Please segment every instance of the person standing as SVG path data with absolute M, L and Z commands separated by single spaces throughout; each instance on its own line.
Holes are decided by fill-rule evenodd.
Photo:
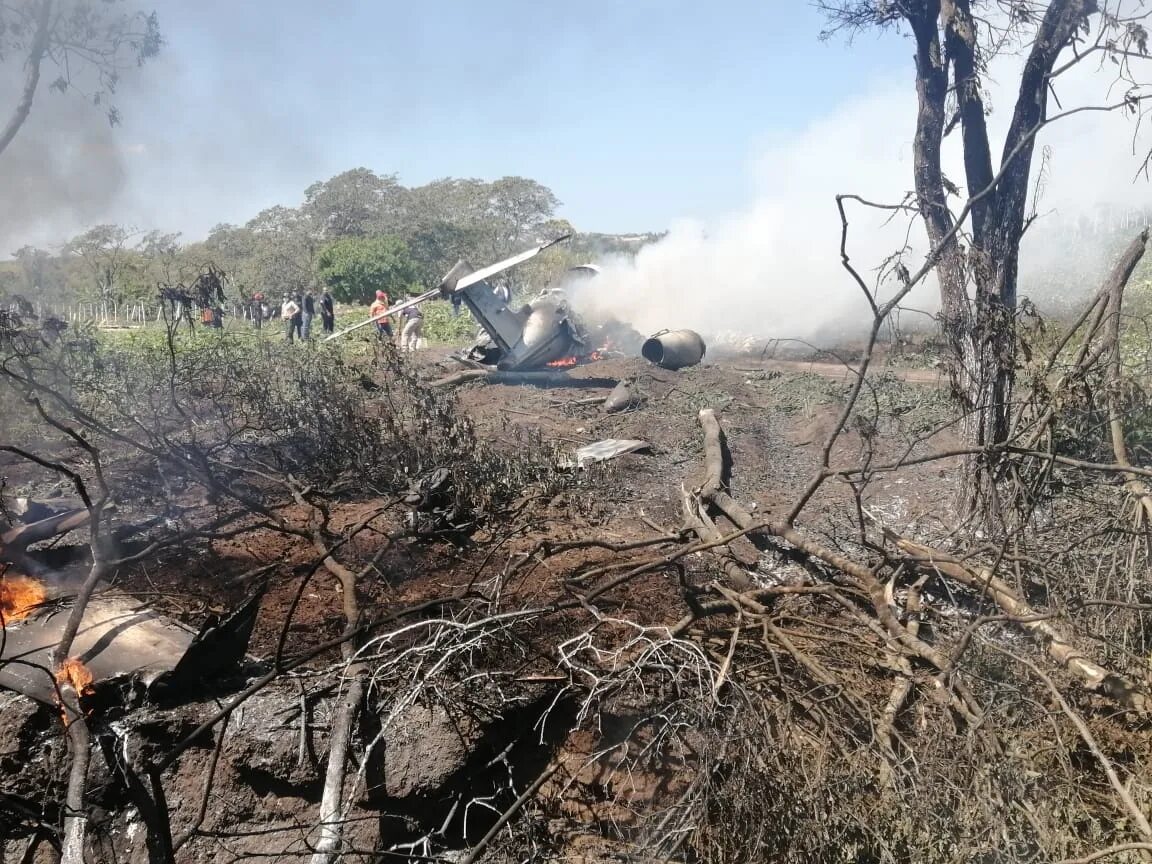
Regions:
M 423 314 L 419 306 L 410 306 L 402 311 L 401 318 L 405 321 L 401 333 L 401 349 L 406 352 L 414 352 L 420 348 L 422 343 L 422 336 Z
M 299 307 L 287 293 L 283 298 L 281 309 L 281 318 L 285 328 L 285 335 L 288 342 L 292 342 L 296 328 L 295 321 L 296 317 L 299 313 Z
M 252 298 L 249 312 L 253 325 L 257 329 L 261 329 L 265 315 L 264 308 L 264 295 L 260 292 L 256 292 Z
M 334 301 L 329 290 L 326 287 L 320 299 L 320 313 L 322 320 L 323 332 L 331 335 L 334 331 Z
M 315 314 L 315 303 L 312 291 L 309 288 L 304 295 L 302 307 L 302 323 L 301 338 L 304 340 L 310 340 L 311 327 Z
M 293 329 L 297 338 L 302 338 L 303 304 L 302 296 L 298 293 L 294 299 L 294 303 L 296 310 L 292 319 Z
M 392 328 L 387 313 L 389 306 L 389 297 L 383 290 L 376 292 L 374 301 L 369 310 L 369 319 L 376 319 L 375 324 L 377 336 L 381 341 L 392 338 Z

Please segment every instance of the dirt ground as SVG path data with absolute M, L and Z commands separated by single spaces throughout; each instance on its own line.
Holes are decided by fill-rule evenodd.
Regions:
M 592 399 L 608 392 L 602 389 L 468 384 L 459 390 L 459 403 L 485 441 L 515 449 L 526 439 L 542 441 L 562 460 L 580 447 L 606 439 L 639 439 L 647 448 L 578 471 L 567 491 L 532 505 L 531 515 L 506 537 L 498 524 L 485 526 L 470 547 L 420 542 L 397 542 L 378 562 L 363 599 L 369 609 L 395 609 L 484 582 L 531 554 L 541 544 L 591 538 L 625 544 L 682 526 L 680 486 L 697 483 L 703 466 L 698 411 L 712 407 L 723 422 L 733 466 L 732 496 L 766 517 L 784 516 L 820 463 L 822 445 L 837 420 L 849 376 L 838 364 L 729 357 L 672 373 L 636 358 L 614 357 L 570 370 L 573 381 L 596 377 L 629 380 L 644 399 L 639 407 L 608 415 Z M 237 539 L 192 543 L 115 574 L 116 589 L 151 601 L 156 609 L 192 627 L 237 605 L 254 587 L 244 575 L 267 566 L 268 583 L 249 650 L 251 665 L 181 704 L 156 708 L 138 747 L 159 750 L 213 712 L 221 701 L 261 673 L 285 637 L 295 651 L 321 643 L 342 631 L 342 599 L 331 576 L 319 572 L 301 591 L 301 576 L 313 550 L 277 534 L 256 532 Z M 300 854 L 319 799 L 331 693 L 312 693 L 307 668 L 267 688 L 232 720 L 216 766 L 213 799 L 199 835 L 177 857 L 184 862 L 232 861 L 263 852 L 266 837 L 287 838 L 276 847 Z M 394 788 L 364 792 L 363 821 L 351 829 L 353 844 L 391 833 L 398 841 L 420 835 L 431 796 L 444 795 L 445 777 L 458 777 L 462 756 L 452 750 L 461 735 L 440 734 L 445 722 L 432 710 L 403 719 L 402 765 L 389 773 Z M 887 419 L 878 426 L 865 415 L 851 421 L 832 453 L 833 465 L 881 462 L 948 445 L 947 432 L 920 441 L 945 413 L 935 370 L 880 368 L 871 397 Z M 13 694 L 0 692 L 0 808 L 54 822 L 60 815 L 38 810 L 47 788 L 59 783 L 64 749 L 54 711 Z M 565 860 L 604 860 L 602 823 L 625 824 L 631 818 L 597 788 L 606 763 L 598 757 L 616 733 L 605 728 L 599 737 L 581 729 L 554 743 L 554 759 L 571 779 L 548 786 L 563 804 L 550 817 L 550 830 L 569 837 Z M 862 503 L 902 527 L 926 518 L 953 489 L 953 464 L 909 468 L 869 486 Z M 107 768 L 93 762 L 93 799 L 98 802 L 93 828 L 101 861 L 147 861 L 141 816 L 117 791 Z M 211 739 L 186 753 L 166 780 L 174 828 L 195 821 L 205 774 L 216 761 Z M 683 602 L 662 575 L 634 582 L 617 613 L 646 624 L 671 624 L 683 614 Z M 521 603 L 546 602 L 561 578 L 606 560 L 602 551 L 587 549 L 567 553 L 531 570 L 513 588 Z M 852 517 L 856 506 L 847 483 L 829 482 L 805 513 L 805 526 L 815 534 Z M 540 654 L 523 661 L 517 706 L 548 698 L 554 659 Z M 52 861 L 47 842 L 28 860 L 21 857 L 31 838 L 0 816 L 0 852 L 14 860 Z M 667 765 L 666 776 L 633 776 L 635 801 L 675 792 L 685 769 Z M 43 492 L 47 477 L 5 458 L 6 493 Z M 767 580 L 777 566 L 744 539 L 732 547 L 743 564 Z M 355 524 L 381 503 L 366 496 L 340 504 L 333 527 Z M 419 360 L 430 378 L 452 368 L 441 351 L 430 351 Z M 406 814 L 403 827 L 383 823 L 377 798 Z M 496 753 L 520 740 L 509 732 L 484 744 Z M 313 673 L 338 661 L 334 651 L 313 661 Z M 528 754 L 515 771 L 528 777 L 538 757 Z M 708 566 L 697 556 L 687 562 L 689 575 Z M 125 516 L 147 516 L 124 501 Z M 381 519 L 379 533 L 397 527 Z

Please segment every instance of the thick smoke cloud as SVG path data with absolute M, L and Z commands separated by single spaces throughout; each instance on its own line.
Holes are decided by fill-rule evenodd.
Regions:
M 643 249 L 634 259 L 605 260 L 602 277 L 573 289 L 596 312 L 631 321 L 643 332 L 687 326 L 723 340 L 789 338 L 830 341 L 861 331 L 870 315 L 859 290 L 841 266 L 839 252 L 841 226 L 835 203 L 836 193 L 856 193 L 872 201 L 897 204 L 911 188 L 916 103 L 911 68 L 905 79 L 880 82 L 863 98 L 835 107 L 795 136 L 771 144 L 750 171 L 756 199 L 750 207 L 707 225 L 687 219 L 673 226 L 665 240 Z M 1115 233 L 1109 234 L 1101 216 L 1121 210 L 1148 202 L 1151 190 L 1137 174 L 1152 139 L 1131 116 L 1120 112 L 1086 113 L 1063 120 L 1042 132 L 1033 166 L 1037 217 L 1022 247 L 1020 292 L 1052 308 L 1089 293 L 1115 253 Z M 902 248 L 911 271 L 921 264 L 928 242 L 919 221 L 904 214 L 879 214 L 849 201 L 848 255 L 870 286 L 888 257 Z M 1061 108 L 1120 102 L 1124 91 L 1093 63 L 1060 80 Z M 987 79 L 994 151 L 1009 122 L 1020 58 L 997 61 Z M 958 133 L 945 141 L 945 172 L 959 187 L 965 185 Z M 906 300 L 907 306 L 933 314 L 939 306 L 935 283 L 929 278 Z M 880 287 L 881 298 L 894 288 L 890 283 Z
M 76 95 L 56 93 L 42 83 L 30 115 L 16 137 L 0 157 L 0 255 L 5 257 L 22 244 L 58 242 L 89 224 L 103 220 L 106 213 L 125 186 L 127 178 L 123 140 L 109 124 L 105 114 Z M 17 100 L 18 61 L 11 59 L 0 68 L 6 75 L 0 82 L 0 110 L 5 120 Z
M 771 144 L 753 166 L 754 204 L 710 225 L 687 220 L 673 226 L 665 239 L 640 251 L 634 260 L 603 261 L 604 273 L 580 292 L 580 301 L 593 312 L 614 314 L 646 333 L 665 328 L 691 327 L 711 336 L 727 334 L 763 337 L 811 337 L 837 319 L 858 320 L 868 306 L 839 261 L 840 221 L 835 201 L 837 193 L 855 193 L 871 200 L 900 200 L 911 179 L 911 149 L 905 145 L 915 98 L 902 87 L 879 87 L 863 98 L 835 109 L 794 137 Z M 908 219 L 849 205 L 851 224 L 848 251 L 871 286 L 884 256 L 905 244 Z

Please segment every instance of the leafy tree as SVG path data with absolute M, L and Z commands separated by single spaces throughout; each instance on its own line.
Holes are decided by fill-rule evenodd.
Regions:
M 103 224 L 92 227 L 65 245 L 65 253 L 79 259 L 88 274 L 95 298 L 102 301 L 118 302 L 125 298 L 124 278 L 132 265 L 132 255 L 128 243 L 136 233 L 114 224 Z
M 174 283 L 188 277 L 187 268 L 183 266 L 179 233 L 167 233 L 154 230 L 145 234 L 136 247 L 138 259 L 139 273 L 143 287 L 153 287 L 157 282 Z
M 325 240 L 348 236 L 366 236 L 373 233 L 391 233 L 400 225 L 405 189 L 398 181 L 396 175 L 381 176 L 366 168 L 361 167 L 340 173 L 326 181 L 314 183 L 305 190 L 305 202 L 301 211 L 316 225 Z
M 475 252 L 479 239 L 475 229 L 441 219 L 413 217 L 405 226 L 400 235 L 410 249 L 419 282 L 432 285 L 441 278 L 460 260 L 476 259 Z
M 336 300 L 347 303 L 368 303 L 373 299 L 375 291 L 384 290 L 394 299 L 414 288 L 416 268 L 406 245 L 400 238 L 388 236 L 369 238 L 343 238 L 323 248 L 316 259 L 316 271 L 325 284 L 329 286 Z
M 39 295 L 47 281 L 52 259 L 50 252 L 29 245 L 17 250 L 13 255 L 20 267 L 20 279 L 18 291 L 28 297 L 35 297 Z
M 20 284 L 20 276 L 18 272 L 12 269 L 5 267 L 0 270 L 0 298 L 7 298 L 11 295 L 18 293 Z
M 299 293 L 315 283 L 315 259 L 320 243 L 319 231 L 308 215 L 300 210 L 276 205 L 263 211 L 247 224 L 256 282 L 246 287 L 272 294 L 287 292 Z
M 489 185 L 487 216 L 502 254 L 515 246 L 529 244 L 544 240 L 543 229 L 552 220 L 560 202 L 551 190 L 536 181 L 521 177 L 504 177 Z
M 157 55 L 162 45 L 157 16 L 139 11 L 124 11 L 122 0 L 18 0 L 14 3 L 0 3 L 0 64 L 21 62 L 23 73 L 18 99 L 7 122 L 0 130 L 0 154 L 10 144 L 29 115 L 45 66 L 52 66 L 57 74 L 50 87 L 61 92 L 81 88 L 94 104 L 105 110 L 111 123 L 118 123 L 119 113 L 110 100 L 125 69 L 141 65 Z
M 536 181 L 520 177 L 505 177 L 491 183 L 476 179 L 444 178 L 411 190 L 407 214 L 408 220 L 442 237 L 452 236 L 452 243 L 441 243 L 439 248 L 455 252 L 454 260 L 445 262 L 449 265 L 462 258 L 478 268 L 554 236 L 548 233 L 554 228 L 554 213 L 560 203 L 551 190 Z M 527 281 L 530 271 L 508 272 L 509 287 L 514 290 Z M 424 243 L 414 243 L 414 248 L 427 248 Z M 451 232 L 442 226 L 451 226 Z

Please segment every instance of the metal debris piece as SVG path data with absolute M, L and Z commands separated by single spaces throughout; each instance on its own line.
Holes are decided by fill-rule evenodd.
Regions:
M 682 329 L 674 331 L 661 331 L 648 338 L 643 344 L 641 350 L 642 356 L 650 362 L 667 369 L 674 370 L 698 364 L 704 358 L 706 346 L 701 336 L 693 330 Z
M 629 379 L 624 379 L 619 382 L 616 387 L 607 398 L 604 404 L 603 411 L 608 414 L 621 412 L 630 408 L 636 407 L 642 403 L 644 399 L 634 390 L 634 382 Z
M 95 685 L 132 676 L 150 690 L 157 683 L 180 690 L 236 666 L 245 656 L 262 594 L 262 589 L 223 620 L 212 616 L 198 632 L 165 618 L 145 602 L 126 596 L 103 582 L 88 603 L 70 653 L 90 670 Z M 47 704 L 55 704 L 56 689 L 51 669 L 51 652 L 60 642 L 69 613 L 70 600 L 79 582 L 72 582 L 67 588 L 48 585 L 49 599 L 36 614 L 4 627 L 0 644 L 0 685 Z
M 609 460 L 624 454 L 646 450 L 651 448 L 651 444 L 647 441 L 634 439 L 606 439 L 575 450 L 575 461 L 569 460 L 561 460 L 561 467 L 572 467 L 583 468 L 590 464 Z
M 196 633 L 160 619 L 159 614 L 140 601 L 125 597 L 96 595 L 90 600 L 72 648 L 72 656 L 84 663 L 91 672 L 95 683 L 131 675 L 137 676 L 148 686 L 163 673 L 174 670 L 192 643 Z M 68 609 L 58 609 L 41 613 L 4 628 L 3 650 L 0 654 L 0 685 L 47 704 L 54 704 L 56 692 L 51 663 L 51 653 L 61 639 L 68 616 Z

